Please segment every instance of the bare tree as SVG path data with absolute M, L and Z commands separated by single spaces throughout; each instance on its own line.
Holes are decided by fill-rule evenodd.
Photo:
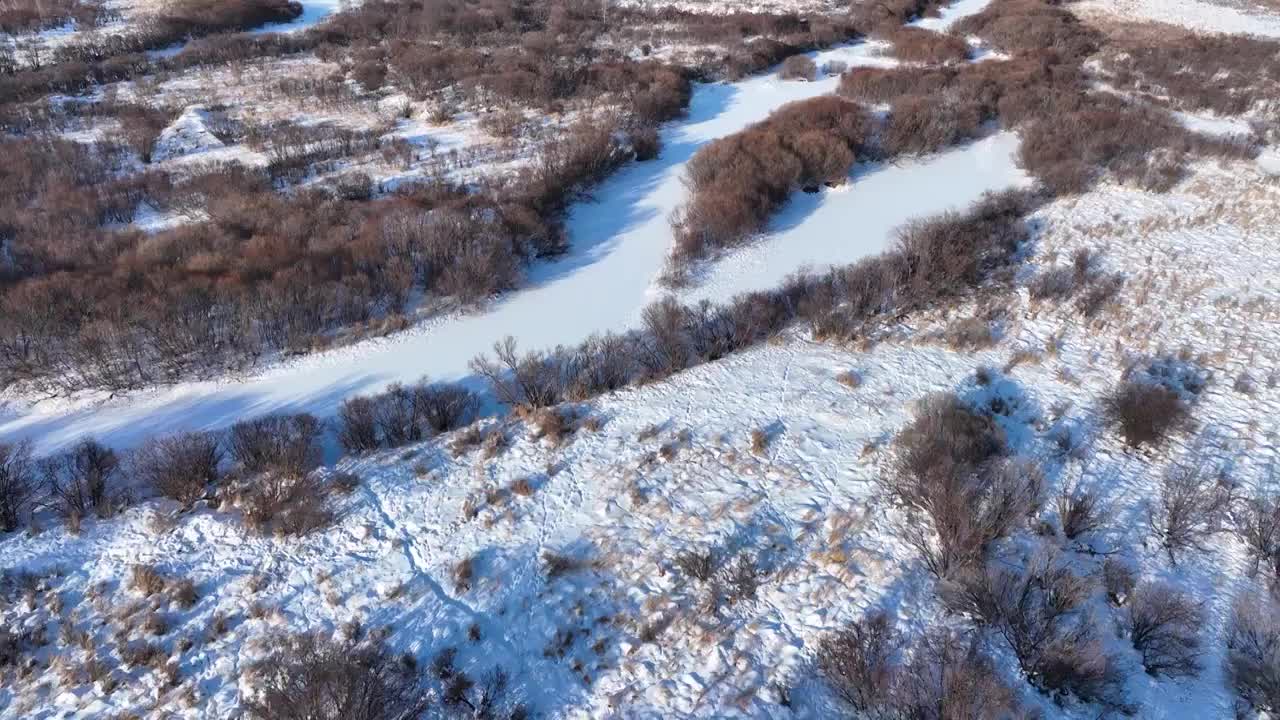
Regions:
M 494 345 L 495 360 L 489 359 L 487 355 L 481 355 L 472 360 L 471 369 L 489 382 L 500 401 L 513 407 L 541 408 L 556 404 L 563 399 L 564 383 L 557 359 L 542 352 L 533 352 L 521 357 L 518 353 L 515 337 L 508 336 Z
M 131 468 L 135 477 L 151 486 L 154 491 L 188 506 L 203 497 L 209 485 L 217 481 L 222 454 L 217 437 L 209 433 L 188 432 L 149 439 L 135 451 L 131 459 Z
M 268 470 L 296 475 L 303 475 L 318 466 L 321 460 L 320 440 L 323 427 L 314 416 L 306 413 L 294 415 L 271 415 L 237 423 L 230 428 L 228 439 L 228 446 L 232 457 L 250 472 L 262 472 Z
M 57 509 L 66 516 L 85 517 L 91 512 L 103 516 L 109 516 L 115 511 L 122 494 L 117 485 L 119 478 L 120 462 L 115 452 L 92 439 L 84 439 L 75 445 L 70 451 L 43 461 L 41 467 Z
M 1260 493 L 1239 503 L 1233 512 L 1233 528 L 1238 537 L 1245 543 L 1249 550 L 1252 566 L 1250 574 L 1256 574 L 1260 565 L 1265 565 L 1274 579 L 1280 579 L 1280 497 L 1274 494 Z
M 1019 705 L 1016 694 L 1004 683 L 991 660 L 980 649 L 980 639 L 976 634 L 967 636 L 948 630 L 935 630 L 927 634 L 915 647 L 910 661 L 900 675 L 902 680 L 895 689 L 893 708 L 902 717 L 926 720 L 1000 720 L 1018 715 Z
M 860 713 L 871 714 L 881 710 L 891 702 L 900 671 L 895 658 L 901 644 L 890 617 L 886 613 L 878 612 L 847 625 L 823 639 L 818 648 L 816 661 L 818 669 L 835 694 L 852 709 Z
M 30 510 L 39 488 L 31 453 L 31 446 L 29 442 L 22 442 L 15 445 L 0 444 L 0 531 L 8 532 L 16 529 L 24 516 Z
M 1144 668 L 1150 675 L 1191 676 L 1198 674 L 1200 649 L 1199 630 L 1205 619 L 1201 606 L 1184 593 L 1164 584 L 1147 584 L 1139 587 L 1128 604 L 1125 620 L 1125 628 L 1133 645 L 1141 655 Z
M 1205 542 L 1221 529 L 1222 522 L 1233 501 L 1233 488 L 1227 476 L 1202 464 L 1179 464 L 1170 467 L 1161 478 L 1159 499 L 1149 513 L 1149 523 L 1153 533 L 1167 553 L 1171 563 L 1176 564 L 1179 553 L 1189 548 L 1200 550 L 1206 550 Z
M 1224 667 L 1228 681 L 1243 701 L 1259 712 L 1272 714 L 1280 712 L 1280 607 L 1271 599 L 1261 595 L 1246 595 L 1236 598 L 1227 631 Z

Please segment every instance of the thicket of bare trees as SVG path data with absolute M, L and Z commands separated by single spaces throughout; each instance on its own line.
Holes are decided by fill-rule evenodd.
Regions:
M 396 447 L 421 441 L 439 433 L 458 428 L 473 419 L 478 407 L 478 398 L 464 387 L 443 383 L 431 383 L 425 379 L 412 386 L 393 384 L 385 392 L 371 397 L 354 395 L 343 403 L 338 416 L 338 439 L 348 452 L 359 453 L 379 448 Z
M 863 152 L 871 124 L 866 111 L 854 104 L 829 95 L 782 106 L 766 120 L 741 132 L 709 143 L 698 151 L 686 166 L 686 182 L 691 198 L 671 219 L 676 240 L 667 275 L 670 282 L 680 283 L 692 264 L 716 252 L 739 244 L 763 228 L 770 216 L 798 189 L 843 182 L 855 159 Z

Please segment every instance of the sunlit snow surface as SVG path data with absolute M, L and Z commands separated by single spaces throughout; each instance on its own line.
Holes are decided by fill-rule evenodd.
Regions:
M 128 447 L 153 434 L 184 429 L 215 429 L 254 415 L 278 411 L 306 411 L 329 417 L 347 395 L 375 392 L 394 381 L 413 381 L 425 375 L 446 381 L 469 377 L 468 362 L 503 336 L 513 335 L 526 350 L 575 344 L 594 333 L 636 327 L 642 308 L 663 293 L 656 283 L 671 244 L 669 216 L 687 196 L 681 178 L 684 164 L 701 145 L 763 119 L 782 104 L 834 92 L 839 78 L 827 77 L 815 82 L 784 81 L 767 74 L 738 83 L 697 85 L 687 117 L 664 128 L 662 157 L 654 161 L 630 164 L 596 189 L 593 201 L 575 205 L 567 221 L 572 247 L 564 258 L 530 268 L 527 287 L 497 300 L 482 311 L 444 317 L 389 338 L 372 340 L 278 365 L 248 378 L 189 383 L 119 398 L 43 402 L 33 407 L 15 403 L 0 425 L 0 439 L 31 438 L 47 451 L 89 434 L 118 447 Z M 875 167 L 857 167 L 848 186 L 818 194 L 798 196 L 776 219 L 770 234 L 748 250 L 723 259 L 685 299 L 728 298 L 740 291 L 770 287 L 799 268 L 851 262 L 886 249 L 896 226 L 907 220 L 965 206 L 984 192 L 1027 182 L 1014 162 L 1015 137 L 1002 134 L 928 158 Z M 813 55 L 819 65 L 833 59 L 861 65 L 889 64 L 881 46 L 869 43 L 842 47 Z M 977 11 L 978 3 L 964 2 L 965 10 Z

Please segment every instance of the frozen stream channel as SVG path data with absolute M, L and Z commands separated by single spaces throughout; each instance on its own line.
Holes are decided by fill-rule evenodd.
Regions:
M 836 77 L 813 82 L 785 82 L 770 74 L 738 83 L 698 85 L 687 118 L 665 127 L 663 155 L 656 161 L 629 164 L 596 189 L 595 200 L 574 206 L 567 223 L 572 246 L 566 257 L 531 268 L 526 288 L 510 293 L 481 312 L 439 318 L 403 333 L 282 363 L 243 379 L 187 383 L 112 399 L 82 398 L 27 404 L 19 400 L 0 410 L 0 441 L 30 437 L 47 451 L 89 434 L 118 447 L 128 447 L 151 435 L 183 429 L 216 429 L 251 416 L 278 411 L 307 411 L 326 418 L 350 394 L 375 392 L 394 381 L 466 378 L 470 359 L 510 333 L 524 350 L 574 344 L 596 332 L 628 329 L 638 323 L 642 308 L 662 293 L 655 283 L 672 239 L 667 217 L 686 197 L 681 178 L 684 163 L 700 145 L 761 120 L 782 104 L 835 91 Z M 894 228 L 908 219 L 964 207 L 985 192 L 1025 183 L 1027 178 L 1015 165 L 1016 137 L 1002 133 L 943 154 L 892 165 L 859 167 L 845 187 L 797 197 L 776 219 L 770 233 L 754 245 L 719 261 L 700 284 L 681 299 L 724 299 L 744 290 L 771 287 L 799 267 L 848 263 L 887 248 Z M 815 54 L 817 63 L 840 59 L 850 64 L 887 64 L 874 44 L 860 44 Z M 952 10 L 976 11 L 982 4 L 966 0 Z

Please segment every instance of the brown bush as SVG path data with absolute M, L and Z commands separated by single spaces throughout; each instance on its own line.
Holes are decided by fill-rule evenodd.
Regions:
M 1189 110 L 1209 110 L 1222 115 L 1243 115 L 1274 98 L 1280 86 L 1280 43 L 1260 37 L 1242 36 L 1231 37 L 1183 31 L 1172 25 L 1130 25 L 1113 28 L 1108 39 L 1108 49 L 1104 54 L 1103 65 L 1109 73 L 1108 82 L 1120 87 L 1138 91 L 1149 99 Z
M 1004 450 L 1003 434 L 990 418 L 973 412 L 951 395 L 933 395 L 922 402 L 912 423 L 901 431 L 896 440 L 895 471 L 880 477 L 883 488 L 912 512 L 924 515 L 910 519 L 905 534 L 907 542 L 920 553 L 928 569 L 940 578 L 980 565 L 991 543 L 1007 535 L 1039 506 L 1044 481 L 1037 467 L 1021 462 L 996 460 Z
M 322 639 L 317 633 L 277 637 L 271 644 L 272 654 L 248 668 L 247 677 L 252 693 L 242 704 L 250 717 L 265 720 L 407 720 L 421 716 L 430 706 L 429 695 L 411 663 L 399 661 L 380 645 L 343 643 Z
M 816 64 L 810 57 L 803 55 L 795 55 L 784 60 L 779 70 L 779 77 L 784 80 L 803 80 L 812 81 L 816 79 L 818 70 Z
M 1132 643 L 1141 656 L 1144 668 L 1150 675 L 1183 676 L 1196 676 L 1199 672 L 1200 641 L 1199 634 L 1205 617 L 1201 606 L 1185 594 L 1166 585 L 1146 584 L 1138 588 L 1127 605 L 1125 628 Z
M 23 442 L 16 444 L 0 444 L 0 531 L 10 532 L 16 529 L 31 510 L 39 490 L 38 478 L 35 464 L 32 459 L 30 443 Z
M 234 489 L 233 496 L 236 504 L 242 511 L 246 522 L 252 530 L 264 535 L 301 536 L 324 529 L 333 523 L 337 517 L 328 504 L 332 488 L 313 473 L 298 475 L 275 471 L 268 471 Z
M 271 415 L 237 423 L 229 429 L 227 444 L 231 456 L 247 471 L 256 473 L 270 471 L 285 475 L 304 476 L 320 464 L 322 426 L 314 416 L 305 413 L 293 415 Z
M 133 477 L 149 485 L 154 492 L 189 506 L 204 496 L 209 486 L 217 482 L 222 454 L 218 438 L 209 433 L 190 432 L 152 438 L 143 443 L 130 458 Z
M 495 342 L 494 351 L 496 359 L 490 360 L 487 355 L 478 356 L 471 363 L 472 370 L 491 384 L 499 400 L 507 405 L 532 409 L 542 408 L 557 404 L 564 399 L 564 379 L 555 358 L 538 351 L 520 357 L 514 337 L 507 337 L 504 341 Z
M 717 570 L 717 565 L 715 554 L 711 549 L 701 552 L 691 551 L 678 554 L 674 560 L 674 564 L 685 576 L 705 583 L 712 579 Z
M 1122 561 L 1112 558 L 1107 558 L 1103 565 L 1103 587 L 1108 599 L 1113 605 L 1121 606 L 1127 603 L 1136 585 L 1135 570 L 1129 565 Z
M 381 446 L 375 412 L 376 404 L 373 399 L 365 396 L 353 396 L 343 401 L 338 411 L 337 418 L 339 442 L 347 453 L 358 454 L 377 449 Z
M 896 68 L 856 67 L 842 74 L 838 91 L 843 96 L 871 103 L 888 103 L 898 98 L 909 95 L 931 96 L 943 91 L 955 80 L 957 71 L 945 68 L 904 67 Z
M 967 42 L 961 37 L 936 32 L 916 27 L 901 27 L 884 34 L 884 39 L 892 44 L 891 55 L 904 62 L 924 63 L 933 65 L 966 61 L 970 55 L 970 49 Z
M 685 180 L 691 191 L 691 199 L 673 215 L 672 223 L 677 245 L 670 262 L 669 277 L 682 278 L 692 264 L 724 249 L 738 245 L 763 228 L 771 213 L 787 201 L 795 189 L 842 181 L 865 144 L 870 126 L 868 115 L 855 104 L 830 96 L 787 104 L 776 111 L 768 120 L 703 146 L 687 163 Z
M 8 0 L 0 8 L 0 32 L 15 35 L 53 28 L 71 21 L 79 28 L 89 28 L 98 26 L 118 16 L 119 12 L 109 8 L 104 2 L 79 0 Z
M 1097 50 L 1101 39 L 1099 33 L 1078 20 L 1069 10 L 1050 0 L 994 0 L 982 12 L 963 18 L 952 26 L 951 32 L 960 37 L 977 36 L 993 47 L 1012 55 L 1051 54 L 1058 62 L 1079 62 Z
M 1190 418 L 1190 413 L 1184 402 L 1176 392 L 1160 385 L 1134 380 L 1121 382 L 1104 401 L 1104 407 L 1108 420 L 1118 427 L 1125 442 L 1132 447 L 1162 444 L 1170 433 L 1186 425 Z
M 890 706 L 894 699 L 894 690 L 900 680 L 901 669 L 897 666 L 895 657 L 902 643 L 894 630 L 891 618 L 882 611 L 849 624 L 840 630 L 822 639 L 817 651 L 816 664 L 823 678 L 841 700 L 850 708 L 859 713 L 872 715 Z
M 880 139 L 881 145 L 889 155 L 920 154 L 933 152 L 978 136 L 983 120 L 980 109 L 976 103 L 940 96 L 928 96 L 919 95 L 900 98 L 892 104 L 887 124 Z

